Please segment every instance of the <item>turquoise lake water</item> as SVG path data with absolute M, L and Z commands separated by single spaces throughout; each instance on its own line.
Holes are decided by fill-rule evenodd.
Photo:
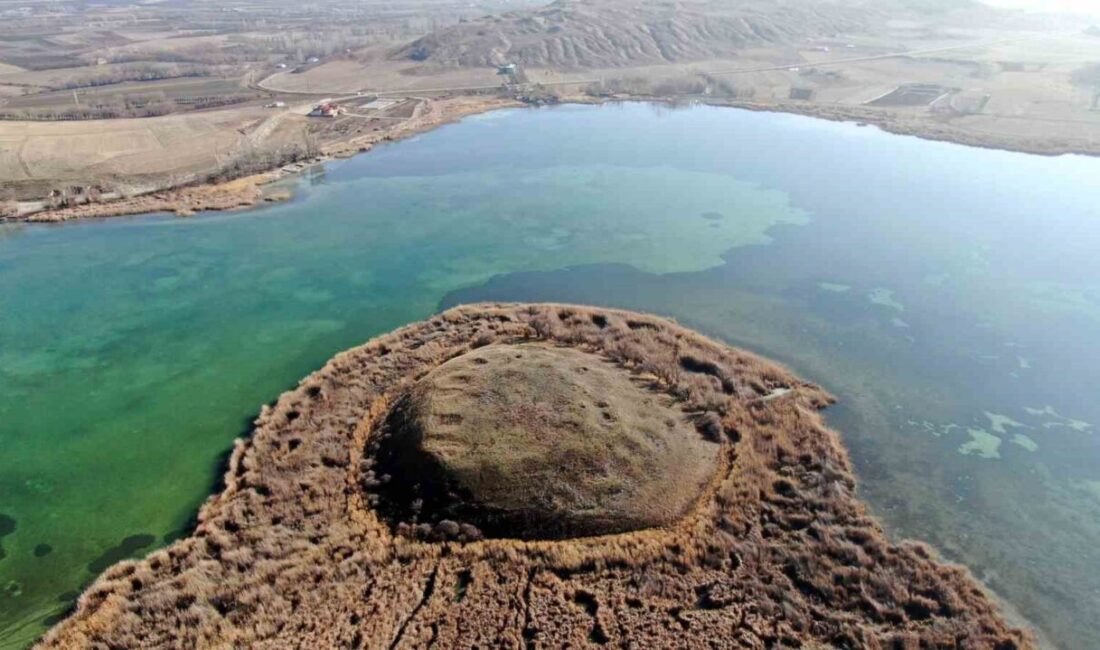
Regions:
M 809 118 L 700 107 L 676 110 L 634 104 L 491 113 L 309 173 L 294 202 L 241 213 L 180 218 L 157 215 L 55 226 L 0 226 L 0 555 L 0 647 L 20 647 L 34 639 L 105 565 L 163 545 L 186 531 L 199 504 L 217 485 L 225 454 L 261 407 L 339 350 L 455 303 L 492 299 L 584 302 L 656 312 L 781 361 L 841 397 L 829 416 L 852 451 L 864 496 L 895 535 L 921 538 L 966 565 L 1061 648 L 1100 648 L 1100 269 L 1100 159 L 1046 158 L 927 142 Z

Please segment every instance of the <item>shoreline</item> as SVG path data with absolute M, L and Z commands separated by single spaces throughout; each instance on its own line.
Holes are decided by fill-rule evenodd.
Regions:
M 894 135 L 915 137 L 927 141 L 940 142 L 981 149 L 1047 157 L 1074 156 L 1100 157 L 1100 142 L 1085 148 L 1076 145 L 1053 143 L 1047 146 L 1030 146 L 1020 139 L 1006 136 L 1001 141 L 991 134 L 985 134 L 953 128 L 947 122 L 939 123 L 921 119 L 906 120 L 898 116 L 852 107 L 789 103 L 771 104 L 735 101 L 729 102 L 705 102 L 711 105 L 745 109 L 750 111 L 799 115 L 834 122 L 846 122 L 864 126 L 873 126 Z M 930 129 L 934 124 L 940 129 Z
M 488 109 L 491 110 L 493 109 Z
M 198 183 L 152 191 L 135 196 L 32 212 L 0 219 L 0 223 L 61 223 L 69 221 L 127 216 L 158 212 L 169 212 L 184 217 L 206 211 L 235 211 L 253 208 L 265 203 L 274 203 L 292 199 L 295 193 L 290 189 L 266 193 L 263 189 L 278 181 L 290 177 L 309 167 L 368 152 L 379 144 L 404 140 L 471 116 L 501 109 L 523 107 L 524 103 L 505 98 L 467 97 L 428 100 L 425 112 L 384 130 L 329 145 L 319 155 L 269 170 L 223 181 Z
M 293 199 L 293 190 L 265 193 L 264 188 L 311 166 L 368 152 L 377 144 L 404 140 L 471 116 L 508 108 L 522 108 L 530 105 L 512 98 L 468 96 L 456 96 L 425 101 L 426 112 L 384 130 L 332 144 L 317 156 L 266 171 L 223 181 L 198 183 L 152 191 L 135 196 L 38 211 L 0 218 L 0 223 L 58 223 L 76 220 L 129 216 L 157 212 L 170 212 L 184 217 L 205 211 L 234 211 Z M 868 109 L 788 102 L 768 103 L 713 98 L 621 95 L 603 98 L 575 95 L 561 98 L 560 104 L 590 105 L 624 102 L 646 102 L 674 105 L 686 102 L 758 112 L 799 115 L 816 119 L 875 127 L 890 134 L 983 149 L 1049 157 L 1069 155 L 1100 156 L 1100 143 L 1085 147 L 1065 142 L 1053 142 L 1043 146 L 1013 137 L 998 138 L 951 127 L 947 122 L 938 123 L 925 119 L 911 119 Z

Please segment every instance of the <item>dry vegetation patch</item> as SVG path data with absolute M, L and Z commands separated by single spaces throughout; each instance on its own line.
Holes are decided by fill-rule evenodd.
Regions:
M 855 496 L 851 465 L 836 433 L 825 428 L 817 412 L 831 401 L 823 391 L 752 355 L 716 343 L 665 320 L 626 312 L 557 305 L 481 305 L 456 308 L 343 353 L 259 415 L 253 436 L 236 445 L 222 491 L 203 506 L 194 535 L 142 560 L 123 562 L 110 569 L 83 594 L 75 613 L 46 636 L 42 647 L 479 647 L 650 646 L 654 647 L 1023 648 L 1034 645 L 1027 634 L 1010 628 L 965 569 L 941 565 L 923 545 L 891 543 Z M 717 459 L 692 505 L 660 527 L 571 539 L 481 538 L 455 521 L 434 523 L 439 535 L 421 536 L 390 524 L 379 511 L 379 486 L 402 480 L 376 471 L 379 450 L 394 421 L 420 420 L 423 436 L 452 445 L 452 476 L 459 472 L 461 454 L 491 442 L 496 433 L 522 423 L 518 444 L 531 449 L 558 424 L 577 419 L 584 431 L 616 448 L 653 424 L 652 413 L 632 401 L 647 398 L 690 419 L 691 427 L 670 426 L 664 440 L 694 441 L 705 435 Z M 579 410 L 605 384 L 625 419 L 642 418 L 616 433 L 596 433 Z M 521 392 L 484 400 L 489 410 L 477 417 L 470 411 L 482 392 L 506 389 L 507 374 L 474 378 L 472 367 L 504 364 L 503 353 L 535 355 L 512 377 Z M 456 406 L 488 429 L 443 438 L 430 423 Z M 507 416 L 507 410 L 562 398 L 568 396 L 564 412 Z M 559 376 L 585 366 L 605 369 L 608 376 L 590 384 Z M 474 480 L 472 493 L 479 498 L 508 499 Z M 619 472 L 630 478 L 632 462 L 662 462 L 657 453 L 642 453 Z M 587 459 L 613 457 L 617 451 L 583 453 Z M 568 434 L 569 444 L 584 446 L 584 435 Z M 549 390 L 536 383 L 559 374 Z M 686 454 L 704 468 L 707 455 Z M 438 404 L 427 396 L 453 391 Z M 557 481 L 565 472 L 542 466 Z M 412 401 L 418 408 L 397 416 Z

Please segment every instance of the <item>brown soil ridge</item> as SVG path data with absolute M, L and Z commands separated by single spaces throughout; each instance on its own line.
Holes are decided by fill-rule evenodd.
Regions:
M 818 411 L 832 402 L 827 393 L 768 361 L 717 343 L 668 321 L 628 312 L 572 306 L 487 304 L 456 308 L 338 355 L 261 413 L 251 437 L 236 444 L 221 492 L 204 504 L 193 535 L 139 561 L 125 561 L 109 569 L 80 597 L 75 613 L 48 633 L 39 647 L 320 648 L 506 647 L 817 648 L 1033 648 L 1031 634 L 1010 628 L 990 598 L 964 568 L 943 564 L 921 543 L 892 543 L 856 496 L 852 466 L 837 434 L 825 427 Z M 601 357 L 666 395 L 721 442 L 719 469 L 691 511 L 670 526 L 559 541 L 504 539 L 461 541 L 447 533 L 427 541 L 399 533 L 378 514 L 373 487 L 390 479 L 372 474 L 370 449 L 397 401 L 418 381 L 446 362 L 486 346 L 529 344 L 570 348 Z

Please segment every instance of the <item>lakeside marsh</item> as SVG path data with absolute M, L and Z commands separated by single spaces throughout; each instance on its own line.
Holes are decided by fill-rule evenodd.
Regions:
M 18 647 L 36 636 L 108 559 L 147 552 L 179 534 L 217 483 L 224 455 L 260 407 L 338 351 L 458 301 L 502 298 L 607 304 L 668 314 L 704 332 L 780 360 L 842 400 L 827 415 L 850 447 L 866 500 L 893 531 L 930 542 L 969 567 L 1065 648 L 1091 648 L 1100 643 L 1100 630 L 1089 620 L 1097 605 L 1100 526 L 1096 387 L 1100 328 L 1100 222 L 1093 185 L 1100 161 L 1077 158 L 1050 159 L 927 142 L 806 118 L 707 108 L 673 111 L 644 104 L 505 112 L 475 119 L 329 166 L 304 181 L 302 195 L 292 203 L 239 214 L 128 218 L 62 226 L 5 228 L 0 243 L 0 509 L 0 647 Z M 960 454 L 972 428 L 999 439 L 999 458 Z M 1024 424 L 1000 434 L 986 412 Z M 1038 446 L 1011 444 L 1018 433 Z

